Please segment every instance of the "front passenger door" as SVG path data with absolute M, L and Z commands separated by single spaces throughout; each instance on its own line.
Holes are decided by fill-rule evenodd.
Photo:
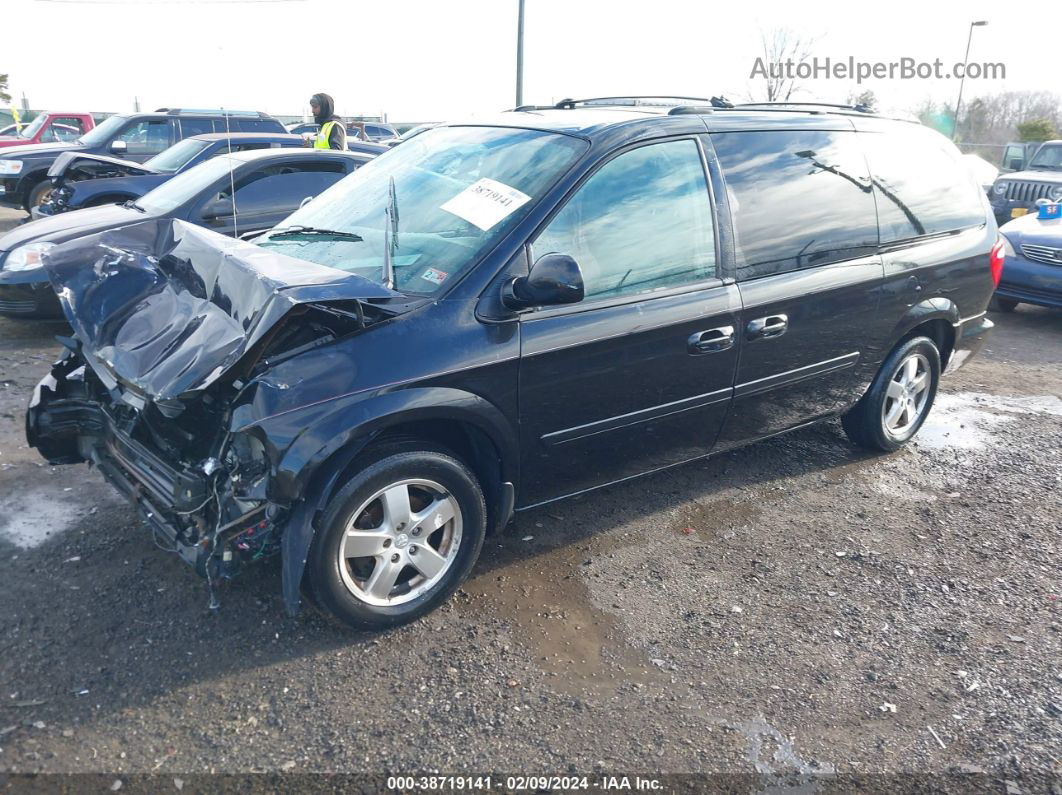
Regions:
M 717 270 L 715 223 L 701 150 L 696 139 L 685 138 L 639 146 L 616 155 L 586 179 L 533 242 L 533 254 L 562 253 L 574 257 L 584 276 L 585 298 L 581 303 L 535 310 L 522 315 L 519 403 L 522 462 L 520 505 L 524 507 L 704 455 L 711 449 L 729 403 L 736 359 L 734 336 L 740 305 L 735 285 L 725 284 Z

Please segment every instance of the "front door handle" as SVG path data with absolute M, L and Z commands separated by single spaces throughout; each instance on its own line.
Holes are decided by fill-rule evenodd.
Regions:
M 734 326 L 725 326 L 694 333 L 688 338 L 687 345 L 688 354 L 696 355 L 726 350 L 732 347 L 734 343 Z
M 749 322 L 746 329 L 746 336 L 750 340 L 773 338 L 783 335 L 786 331 L 788 326 L 788 317 L 784 314 L 777 314 L 755 319 Z

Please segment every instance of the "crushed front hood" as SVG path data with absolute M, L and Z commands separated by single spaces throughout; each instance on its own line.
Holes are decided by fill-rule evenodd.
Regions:
M 75 239 L 49 250 L 42 260 L 84 354 L 97 371 L 102 367 L 112 378 L 154 399 L 167 399 L 206 388 L 240 360 L 280 320 L 299 304 L 397 297 L 397 293 L 358 276 L 286 256 L 178 220 L 156 219 Z

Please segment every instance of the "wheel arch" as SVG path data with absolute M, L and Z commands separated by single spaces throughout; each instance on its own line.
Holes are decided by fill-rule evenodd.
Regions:
M 30 171 L 28 174 L 21 175 L 17 187 L 24 209 L 29 210 L 28 203 L 33 192 L 41 182 L 48 181 L 47 168 Z
M 956 327 L 960 320 L 959 308 L 951 300 L 940 297 L 925 300 L 909 308 L 896 326 L 890 338 L 892 342 L 885 352 L 886 355 L 908 339 L 917 336 L 926 336 L 933 340 L 940 353 L 942 371 L 946 366 L 954 349 L 956 337 Z
M 315 519 L 331 497 L 357 467 L 359 455 L 384 440 L 413 438 L 448 449 L 472 470 L 483 488 L 488 510 L 488 532 L 501 530 L 513 513 L 519 456 L 515 430 L 496 406 L 477 395 L 453 389 L 427 387 L 382 394 L 351 406 L 339 407 L 301 435 L 278 464 L 280 487 L 275 499 L 288 499 L 295 503 L 282 538 L 282 575 L 285 604 L 290 614 L 298 611 L 300 586 L 309 549 L 317 529 Z

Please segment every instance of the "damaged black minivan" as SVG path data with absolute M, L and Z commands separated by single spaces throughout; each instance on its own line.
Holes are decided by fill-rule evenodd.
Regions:
M 213 584 L 261 557 L 281 555 L 285 604 L 296 611 L 305 587 L 323 607 L 354 627 L 381 628 L 412 620 L 442 603 L 470 573 L 487 533 L 505 526 L 515 511 L 682 463 L 837 415 L 855 444 L 893 451 L 914 436 L 932 407 L 940 376 L 977 351 L 992 325 L 984 313 L 1004 263 L 990 207 L 949 141 L 925 128 L 844 108 L 601 105 L 567 101 L 556 108 L 525 108 L 487 120 L 437 127 L 396 148 L 341 181 L 251 244 L 176 221 L 149 221 L 55 246 L 43 259 L 74 331 L 60 360 L 35 391 L 27 415 L 27 438 L 50 463 L 90 462 L 136 506 L 150 529 Z

